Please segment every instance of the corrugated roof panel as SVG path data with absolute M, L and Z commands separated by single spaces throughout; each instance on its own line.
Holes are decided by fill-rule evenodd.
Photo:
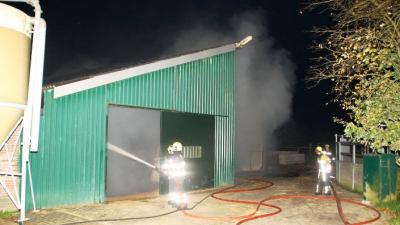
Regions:
M 236 50 L 235 44 L 228 44 L 220 47 L 199 51 L 192 53 L 171 58 L 161 60 L 154 62 L 132 67 L 123 69 L 121 70 L 103 74 L 86 79 L 70 83 L 64 84 L 54 87 L 54 97 L 56 98 L 80 92 L 86 90 L 105 85 L 119 81 L 124 80 L 131 78 L 135 76 L 139 76 L 143 74 L 152 73 L 156 71 L 177 66 L 183 64 L 192 62 L 204 59 Z

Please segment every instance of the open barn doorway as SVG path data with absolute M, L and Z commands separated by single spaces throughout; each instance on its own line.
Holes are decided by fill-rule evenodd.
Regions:
M 160 149 L 160 111 L 138 108 L 113 105 L 109 105 L 108 110 L 107 142 L 112 144 L 129 153 L 154 165 L 159 165 Z M 107 150 L 106 195 L 108 199 L 113 199 L 135 197 L 147 197 L 159 194 L 159 174 L 151 168 L 138 162 L 125 157 L 111 150 Z
M 145 161 L 158 167 L 168 155 L 167 147 L 177 140 L 183 144 L 183 155 L 185 159 L 187 174 L 184 185 L 186 190 L 193 190 L 210 187 L 214 187 L 214 151 L 215 121 L 214 116 L 208 115 L 162 111 L 124 106 L 110 105 L 108 109 L 108 117 L 107 142 Z M 137 198 L 154 196 L 160 193 L 167 193 L 168 189 L 168 180 L 166 176 L 161 176 L 153 169 L 134 160 L 128 158 L 108 149 L 107 154 L 106 194 L 108 199 L 131 198 Z
M 214 186 L 214 152 L 215 122 L 215 116 L 200 114 L 169 112 L 162 112 L 161 117 L 161 158 L 168 156 L 167 147 L 177 140 L 183 144 L 183 154 L 185 159 L 187 174 L 184 185 L 186 191 L 212 187 Z M 168 189 L 167 180 L 165 177 L 161 177 L 160 184 L 160 189 L 161 193 L 166 193 Z

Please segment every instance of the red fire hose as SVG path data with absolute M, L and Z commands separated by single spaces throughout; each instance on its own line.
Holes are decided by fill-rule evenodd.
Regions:
M 185 215 L 194 218 L 212 220 L 229 220 L 227 221 L 236 220 L 242 220 L 248 218 L 253 218 L 258 211 L 261 206 L 265 206 L 273 208 L 278 210 L 269 214 L 273 215 L 283 211 L 280 207 L 273 205 L 265 203 L 251 201 L 231 199 L 224 198 L 217 196 L 219 195 L 231 193 L 239 193 L 248 192 L 265 189 L 269 187 L 273 186 L 273 183 L 269 181 L 254 179 L 245 179 L 251 181 L 259 181 L 260 185 L 256 187 L 252 188 L 238 189 L 229 189 L 229 188 L 217 191 L 211 194 L 211 197 L 221 201 L 236 203 L 244 204 L 257 205 L 257 207 L 250 213 L 244 215 L 236 216 L 218 216 L 214 217 L 210 216 L 204 216 L 190 213 L 186 210 L 182 211 Z
M 224 194 L 235 193 L 239 193 L 255 191 L 265 189 L 274 186 L 272 182 L 261 179 L 245 179 L 248 181 L 258 185 L 252 188 L 236 189 L 225 189 L 212 193 L 211 196 L 215 199 L 226 202 L 236 203 L 241 204 L 254 205 L 256 206 L 252 212 L 244 215 L 234 216 L 210 216 L 193 214 L 186 210 L 182 211 L 185 215 L 193 218 L 211 220 L 229 220 L 227 221 L 240 220 L 235 224 L 238 225 L 243 224 L 250 221 L 262 218 L 270 217 L 279 213 L 283 210 L 280 207 L 276 205 L 265 203 L 272 200 L 299 199 L 320 200 L 332 200 L 336 201 L 339 214 L 344 224 L 359 225 L 371 223 L 379 219 L 380 217 L 380 212 L 374 208 L 370 206 L 364 204 L 350 199 L 342 199 L 337 197 L 336 191 L 332 188 L 334 196 L 313 196 L 291 195 L 280 195 L 268 197 L 263 199 L 259 201 L 243 200 L 231 199 L 220 196 Z M 352 204 L 358 205 L 364 207 L 368 210 L 374 211 L 376 215 L 372 218 L 365 221 L 362 221 L 350 223 L 345 217 L 343 211 L 341 207 L 341 202 L 346 202 Z M 260 207 L 269 207 L 275 209 L 275 211 L 268 213 L 258 214 Z

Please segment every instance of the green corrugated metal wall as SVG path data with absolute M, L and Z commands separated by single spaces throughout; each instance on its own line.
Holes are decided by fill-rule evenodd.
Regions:
M 235 92 L 235 51 L 230 52 L 199 60 L 146 74 L 59 98 L 54 100 L 52 88 L 44 92 L 44 112 L 41 125 L 40 142 L 40 151 L 31 155 L 32 174 L 38 208 L 43 208 L 68 204 L 101 202 L 105 200 L 105 152 L 107 107 L 108 103 L 166 110 L 215 115 L 215 185 L 233 184 L 234 180 L 234 154 L 235 104 L 234 100 Z
M 384 202 L 395 201 L 397 197 L 396 193 L 397 191 L 397 169 L 395 156 L 392 154 L 367 154 L 363 156 L 363 188 L 364 196 L 367 200 L 375 203 L 383 201 Z

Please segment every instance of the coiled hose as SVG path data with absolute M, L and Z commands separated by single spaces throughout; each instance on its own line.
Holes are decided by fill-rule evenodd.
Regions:
M 241 200 L 227 198 L 221 196 L 222 194 L 235 193 L 248 192 L 260 190 L 268 188 L 274 185 L 269 181 L 261 179 L 246 179 L 248 182 L 258 183 L 262 184 L 253 188 L 239 189 L 225 189 L 215 192 L 210 195 L 213 198 L 224 202 L 228 202 L 241 204 L 256 205 L 256 206 L 252 212 L 244 215 L 220 216 L 220 217 L 195 214 L 186 210 L 182 211 L 184 215 L 194 218 L 200 219 L 213 220 L 239 220 L 235 225 L 240 225 L 253 220 L 270 217 L 280 213 L 283 210 L 279 206 L 271 204 L 265 203 L 272 200 L 299 199 L 322 200 L 332 200 L 336 201 L 338 211 L 340 217 L 342 221 L 345 225 L 359 225 L 371 223 L 379 219 L 380 217 L 380 212 L 374 208 L 368 205 L 355 201 L 351 199 L 340 199 L 337 194 L 331 182 L 330 184 L 334 195 L 332 196 L 315 196 L 293 195 L 278 195 L 265 198 L 259 201 Z M 368 210 L 375 212 L 375 216 L 368 220 L 350 223 L 346 218 L 344 214 L 342 209 L 341 202 L 344 202 L 357 205 L 364 207 Z M 273 212 L 267 213 L 258 214 L 260 207 L 269 207 L 275 209 Z

